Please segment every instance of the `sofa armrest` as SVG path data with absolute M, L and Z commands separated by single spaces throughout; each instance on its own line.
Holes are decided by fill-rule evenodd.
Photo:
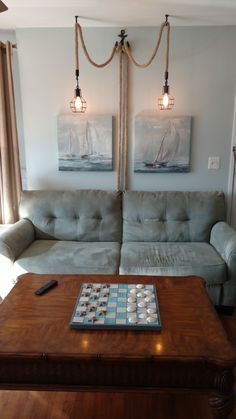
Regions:
M 13 270 L 13 266 L 14 262 L 18 257 L 31 243 L 34 240 L 35 236 L 33 224 L 29 220 L 23 219 L 16 223 L 4 232 L 0 234 L 0 294 L 1 298 L 5 298 L 5 297 L 11 289 L 14 284 Z
M 236 231 L 225 222 L 217 222 L 213 227 L 211 231 L 210 242 L 221 256 L 229 267 L 233 270 L 236 275 Z M 235 279 L 236 281 L 236 276 Z
M 29 220 L 23 219 L 16 223 L 0 235 L 0 254 L 9 257 L 13 261 L 17 259 L 20 254 L 31 244 L 35 237 L 33 224 Z
M 224 305 L 236 305 L 236 231 L 225 222 L 219 222 L 214 225 L 212 229 L 210 238 L 210 242 L 226 263 L 227 267 L 227 281 L 224 283 L 222 300 Z

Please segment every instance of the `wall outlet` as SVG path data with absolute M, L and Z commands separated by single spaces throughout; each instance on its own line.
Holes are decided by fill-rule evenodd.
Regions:
M 220 167 L 220 157 L 208 157 L 208 169 L 219 169 Z

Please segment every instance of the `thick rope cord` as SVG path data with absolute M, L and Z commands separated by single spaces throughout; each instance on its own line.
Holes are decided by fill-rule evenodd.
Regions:
M 129 85 L 129 57 L 126 53 L 125 77 L 125 81 L 124 102 L 124 114 L 123 135 L 123 191 L 127 190 L 128 184 L 127 176 L 128 172 L 127 167 L 128 169 L 128 105 Z
M 89 54 L 85 44 L 81 26 L 80 25 L 77 21 L 76 26 L 76 33 L 78 29 L 82 46 L 83 49 L 86 57 L 90 63 L 94 66 L 98 68 L 102 68 L 109 64 L 112 60 L 115 54 L 117 48 L 117 44 L 119 43 L 116 42 L 113 48 L 110 56 L 107 61 L 103 62 L 105 63 L 98 64 L 94 61 L 91 58 Z M 77 50 L 78 52 L 78 47 Z
M 167 29 L 166 46 L 166 66 L 165 71 L 168 72 L 169 62 L 169 53 L 170 37 L 170 25 L 168 21 L 166 24 Z
M 165 63 L 166 61 L 165 71 L 168 72 L 169 60 L 170 28 L 169 22 L 167 20 L 161 24 L 156 46 L 150 58 L 147 62 L 142 64 L 137 62 L 133 56 L 128 42 L 120 43 L 116 42 L 112 50 L 110 57 L 103 63 L 99 64 L 92 60 L 89 54 L 85 44 L 81 26 L 77 21 L 75 25 L 75 63 L 76 69 L 79 69 L 79 50 L 78 35 L 80 35 L 81 44 L 87 59 L 92 65 L 98 68 L 103 68 L 111 62 L 116 52 L 118 52 L 119 61 L 118 68 L 118 80 L 119 84 L 118 91 L 118 109 L 117 132 L 117 157 L 116 161 L 117 167 L 117 189 L 119 192 L 121 185 L 121 179 L 122 177 L 123 190 L 126 190 L 128 183 L 127 179 L 128 169 L 127 171 L 128 163 L 128 105 L 129 83 L 129 58 L 133 63 L 133 64 L 140 68 L 146 68 L 152 63 L 158 51 L 161 41 L 164 28 L 167 28 L 166 42 Z M 125 87 L 123 84 L 123 51 L 126 59 L 125 68 Z M 122 122 L 122 111 L 124 107 L 123 120 Z M 124 87 L 124 96 L 123 93 L 123 87 Z M 122 160 L 122 168 L 121 165 L 121 158 Z
M 78 69 L 79 69 L 79 51 L 78 38 L 77 23 L 75 23 L 74 39 L 75 51 L 75 68 Z
M 126 53 L 134 64 L 138 67 L 141 68 L 145 68 L 149 66 L 152 62 L 156 55 L 159 48 L 162 36 L 163 31 L 166 26 L 169 26 L 169 23 L 163 22 L 160 29 L 157 44 L 150 58 L 146 63 L 142 64 L 138 63 L 133 56 L 129 50 L 128 45 L 128 44 L 126 41 L 124 44 L 125 51 Z
M 117 47 L 119 58 L 119 75 L 118 73 L 119 81 L 119 90 L 118 95 L 119 99 L 118 110 L 117 133 L 117 188 L 118 192 L 120 190 L 121 178 L 121 137 L 122 133 L 121 131 L 122 125 L 122 121 L 121 117 L 122 113 L 122 90 L 123 80 L 122 75 L 123 71 L 122 60 L 122 47 L 119 43 L 118 49 Z

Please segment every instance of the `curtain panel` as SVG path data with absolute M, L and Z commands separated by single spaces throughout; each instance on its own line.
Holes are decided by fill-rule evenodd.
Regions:
M 9 223 L 13 223 L 18 220 L 18 208 L 20 193 L 22 189 L 18 141 L 17 133 L 15 101 L 14 93 L 12 64 L 13 52 L 13 46 L 9 41 L 6 44 L 0 43 L 0 223 L 4 224 Z

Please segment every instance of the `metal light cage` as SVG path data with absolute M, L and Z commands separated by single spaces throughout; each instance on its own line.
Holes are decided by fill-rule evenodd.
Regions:
M 163 93 L 158 99 L 158 106 L 160 110 L 171 110 L 173 108 L 174 104 L 174 97 L 172 96 L 168 93 L 167 92 L 168 96 L 168 105 L 166 106 L 163 105 L 163 97 L 165 93 Z
M 80 93 L 81 104 L 82 104 L 81 108 L 76 108 L 75 104 L 77 96 L 75 94 L 74 98 L 70 101 L 70 108 L 73 113 L 83 113 L 85 112 L 87 107 L 87 103 L 84 98 L 83 98 L 81 94 Z
M 168 72 L 166 69 L 164 77 L 165 79 L 165 83 L 163 87 L 163 91 L 161 96 L 158 99 L 158 106 L 160 110 L 170 110 L 173 108 L 174 104 L 174 97 L 170 95 L 169 91 L 168 78 Z M 163 99 L 166 94 L 168 97 L 168 104 L 166 107 L 163 103 Z

